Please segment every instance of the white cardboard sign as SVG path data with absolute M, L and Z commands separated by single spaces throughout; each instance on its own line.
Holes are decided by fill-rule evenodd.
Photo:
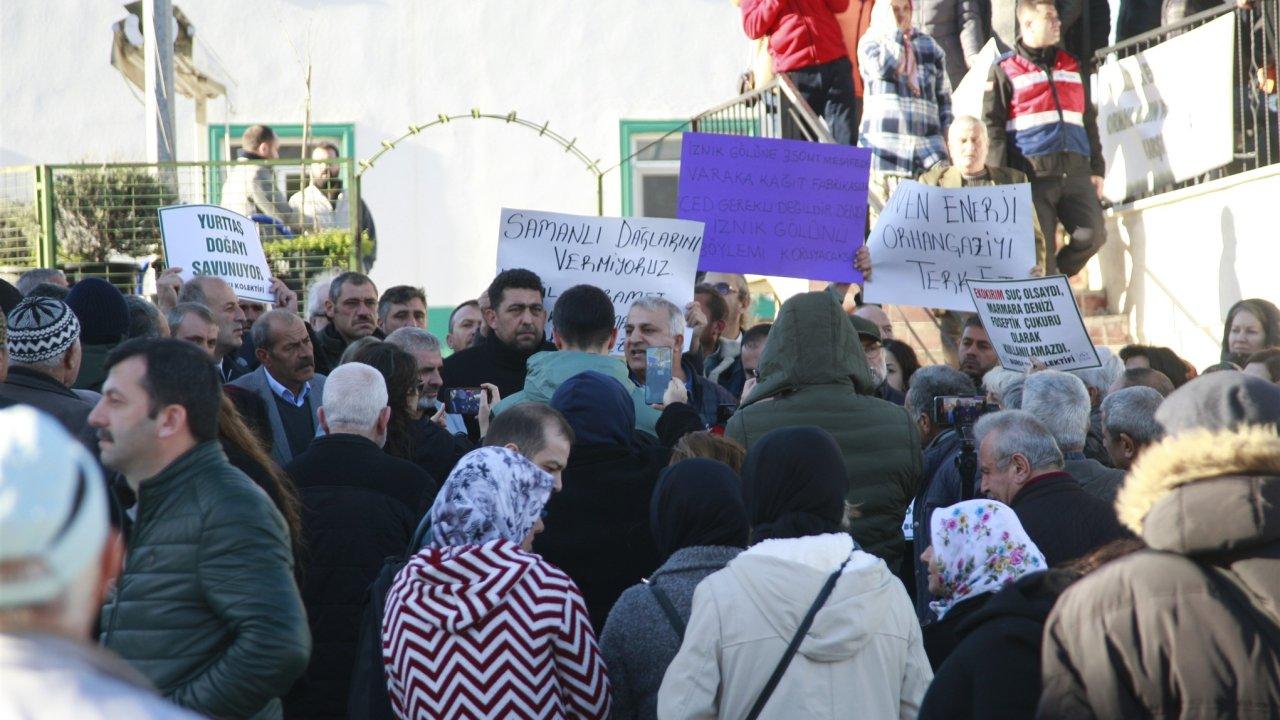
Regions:
M 625 338 L 623 327 L 632 302 L 648 295 L 662 296 L 682 309 L 693 300 L 695 276 L 703 240 L 703 222 L 683 220 L 634 217 L 628 218 L 585 216 L 506 208 L 501 209 L 496 271 L 523 268 L 537 273 L 545 288 L 549 330 L 555 301 L 565 289 L 584 283 L 603 289 L 613 301 L 618 338 L 613 352 L 622 353 Z
M 862 290 L 867 302 L 969 311 L 972 306 L 967 286 L 969 280 L 990 279 L 1011 279 L 1027 277 L 1036 263 L 1030 184 L 956 188 L 940 188 L 906 180 L 897 187 L 879 217 L 866 242 L 874 271 Z
M 270 271 L 261 243 L 257 225 L 251 220 L 235 212 L 214 205 L 176 205 L 159 208 L 158 213 L 166 260 L 169 266 L 183 268 L 181 278 L 185 283 L 198 276 L 211 275 L 225 280 L 240 299 L 271 303 L 276 301 L 270 289 Z
M 1006 281 L 987 281 L 971 280 L 968 285 L 973 302 L 1004 369 L 1025 371 L 1031 368 L 1030 358 L 1034 358 L 1050 368 L 1064 371 L 1099 367 L 1101 363 L 1085 326 L 1065 275 Z

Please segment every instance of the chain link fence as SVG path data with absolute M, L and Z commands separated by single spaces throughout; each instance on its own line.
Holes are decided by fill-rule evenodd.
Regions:
M 363 231 L 354 159 L 337 158 L 322 162 L 291 160 L 253 160 L 151 164 L 131 163 L 60 165 L 0 168 L 0 273 L 12 280 L 26 268 L 59 267 L 72 282 L 85 277 L 103 277 L 127 293 L 141 293 L 152 285 L 147 279 L 165 266 L 157 209 L 174 204 L 222 205 L 256 221 L 272 273 L 300 294 L 300 307 L 305 307 L 306 288 L 315 276 L 330 270 L 362 269 L 373 252 L 371 236 Z

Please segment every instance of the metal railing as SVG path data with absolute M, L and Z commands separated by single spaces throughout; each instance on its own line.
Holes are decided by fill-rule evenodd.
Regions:
M 824 121 L 818 117 L 785 73 L 779 73 L 766 85 L 702 112 L 690 120 L 694 132 L 704 132 L 802 140 L 825 143 L 835 142 Z
M 0 168 L 0 273 L 11 278 L 31 267 L 60 267 L 72 281 L 84 277 L 103 277 L 127 292 L 140 292 L 145 271 L 163 264 L 164 254 L 157 209 L 174 204 L 221 204 L 256 220 L 272 273 L 302 295 L 313 276 L 332 268 L 360 269 L 372 250 L 370 239 L 360 233 L 359 183 L 353 158 L 327 160 L 328 174 L 340 183 L 327 193 L 311 186 L 311 170 L 321 166 L 308 160 L 257 160 L 159 163 L 66 164 Z
M 1280 46 L 1280 0 L 1254 0 L 1251 9 L 1237 10 L 1233 4 L 1225 4 L 1131 38 L 1121 43 L 1098 50 L 1093 57 L 1095 68 L 1110 59 L 1118 60 L 1136 55 L 1178 35 L 1203 25 L 1227 13 L 1237 13 L 1232 76 L 1234 155 L 1232 162 L 1196 177 L 1177 182 L 1169 182 L 1127 198 L 1128 202 L 1280 163 L 1280 120 L 1277 115 L 1277 87 L 1276 82 L 1277 50 Z M 1203 82 L 1200 78 L 1188 77 L 1187 82 Z

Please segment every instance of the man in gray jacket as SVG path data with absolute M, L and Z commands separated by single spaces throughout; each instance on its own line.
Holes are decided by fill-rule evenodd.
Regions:
M 318 410 L 322 404 L 326 376 L 315 372 L 315 353 L 305 323 L 292 311 L 277 309 L 263 314 L 253 326 L 251 333 L 259 366 L 256 370 L 233 381 L 230 385 L 255 393 L 263 400 L 271 430 L 271 455 L 282 467 L 307 449 L 318 430 Z
M 272 167 L 254 161 L 279 159 L 279 141 L 272 128 L 262 125 L 253 125 L 246 129 L 243 135 L 236 166 L 230 168 L 221 193 L 221 206 L 248 217 L 257 214 L 266 215 L 285 224 L 296 233 L 302 230 L 298 216 L 276 185 Z
M 307 666 L 312 643 L 295 576 L 286 524 L 265 493 L 227 460 L 216 437 L 221 388 L 215 369 L 198 347 L 179 340 L 130 340 L 108 356 L 104 398 L 89 417 L 101 440 L 103 464 L 122 474 L 137 497 L 136 515 L 123 570 L 101 616 L 102 644 L 127 660 L 172 701 L 210 717 L 281 718 L 280 698 Z

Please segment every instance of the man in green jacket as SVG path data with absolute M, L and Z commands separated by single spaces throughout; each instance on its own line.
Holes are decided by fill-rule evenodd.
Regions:
M 610 356 L 610 352 L 616 342 L 617 332 L 612 301 L 602 289 L 588 285 L 579 285 L 568 289 L 557 299 L 551 318 L 558 350 L 539 352 L 529 358 L 523 389 L 502 400 L 493 410 L 495 415 L 516 404 L 527 402 L 547 404 L 561 383 L 578 374 L 594 370 L 617 380 L 629 390 L 636 412 L 635 428 L 656 437 L 656 424 L 660 413 L 645 403 L 644 389 L 631 382 L 626 364 L 619 358 Z
M 758 366 L 759 382 L 726 426 L 726 436 L 747 447 L 773 429 L 801 425 L 817 426 L 831 433 L 841 447 L 849 477 L 848 502 L 857 509 L 850 532 L 863 549 L 884 559 L 891 569 L 899 568 L 903 544 L 902 523 L 922 471 L 920 443 L 915 425 L 903 408 L 871 396 L 875 389 L 861 345 L 844 311 L 829 292 L 809 292 L 792 297 L 784 304 L 772 328 Z
M 122 474 L 137 497 L 136 514 L 123 571 L 101 614 L 102 644 L 127 660 L 172 701 L 210 717 L 281 718 L 281 697 L 308 664 L 311 643 L 306 617 L 293 574 L 293 561 L 285 523 L 266 495 L 227 460 L 216 437 L 221 390 L 217 371 L 200 348 L 177 339 L 138 340 L 124 343 L 107 358 L 103 398 L 88 417 L 100 440 L 102 463 Z

